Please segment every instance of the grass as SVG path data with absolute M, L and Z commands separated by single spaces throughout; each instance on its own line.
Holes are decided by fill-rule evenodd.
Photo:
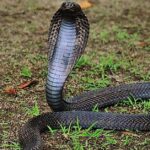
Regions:
M 100 40 L 104 43 L 108 42 L 109 40 L 109 32 L 105 29 L 101 31 L 100 34 Z
M 104 149 L 109 149 L 111 145 L 116 145 L 118 142 L 116 138 L 114 138 L 115 131 L 107 131 L 102 129 L 92 130 L 92 129 L 94 125 L 93 123 L 89 128 L 83 130 L 78 119 L 77 120 L 76 125 L 69 124 L 71 125 L 68 127 L 61 125 L 61 129 L 59 130 L 64 137 L 72 141 L 72 149 L 76 150 L 79 149 L 79 150 L 90 149 L 96 148 L 97 149 L 101 148 Z M 132 98 L 133 99 L 129 98 L 128 99 L 116 105 L 115 107 L 118 106 L 122 105 L 126 108 L 124 109 L 129 109 L 131 106 L 133 110 L 138 109 L 142 110 L 143 108 L 143 113 L 147 113 L 149 112 L 146 112 L 150 110 L 149 103 L 150 105 L 150 100 L 146 101 L 143 101 L 139 102 L 139 100 Z M 132 138 L 131 134 L 133 134 L 130 130 L 129 135 L 123 134 L 121 138 L 121 142 L 123 146 L 127 146 L 129 145 L 133 142 L 134 136 L 139 136 L 134 133 L 134 135 Z M 95 143 L 92 144 L 92 148 L 90 146 L 90 140 L 93 139 L 93 138 L 99 140 L 100 140 L 100 146 L 99 146 Z M 52 129 L 50 126 L 49 129 L 50 134 L 55 135 L 58 131 L 58 129 Z M 148 144 L 149 139 L 146 138 L 144 141 L 139 144 L 139 145 L 143 145 L 143 146 Z M 97 105 L 95 105 L 92 111 L 97 112 L 99 111 Z M 86 138 L 86 140 L 83 144 L 81 139 L 83 139 Z M 106 112 L 108 111 L 106 110 L 105 110 Z M 124 106 L 129 106 L 127 107 Z M 120 112 L 122 111 L 121 109 Z
M 75 68 L 80 68 L 88 65 L 92 65 L 90 62 L 90 57 L 86 55 L 82 55 L 77 62 L 75 66 Z
M 139 99 L 131 98 L 127 98 L 129 99 L 123 101 L 122 103 L 125 107 L 125 105 L 131 107 L 133 108 L 131 109 L 137 109 L 142 110 L 143 113 L 148 113 L 150 109 L 150 99 L 148 100 L 144 100 L 146 101 Z
M 22 68 L 21 72 L 21 76 L 26 77 L 27 77 L 31 78 L 32 74 L 31 70 L 29 69 L 30 68 L 26 66 Z
M 1 58 L 1 92 L 0 103 L 1 101 L 0 112 L 0 140 L 0 149 L 19 149 L 17 134 L 21 126 L 30 118 L 38 115 L 44 112 L 50 111 L 45 99 L 45 83 L 47 72 L 47 36 L 50 19 L 55 11 L 60 5 L 59 1 L 55 2 L 46 0 L 42 1 L 36 0 L 15 1 L 1 0 L 0 11 L 1 20 L 0 29 L 1 34 L 0 38 Z M 114 86 L 124 83 L 150 81 L 150 77 L 149 60 L 150 56 L 149 19 L 149 3 L 147 0 L 141 1 L 128 1 L 119 0 L 115 1 L 96 1 L 92 8 L 84 10 L 89 19 L 91 28 L 88 44 L 84 54 L 79 60 L 66 82 L 64 89 L 64 96 L 71 97 L 81 92 L 113 85 Z M 105 131 L 101 129 L 95 130 L 88 129 L 82 131 L 77 123 L 76 127 L 67 128 L 63 127 L 59 130 L 52 129 L 48 135 L 43 134 L 45 149 L 77 149 L 81 150 L 114 149 L 133 150 L 138 149 L 145 150 L 150 149 L 150 132 L 135 132 Z M 133 113 L 148 113 L 150 109 L 150 101 L 137 101 L 132 98 L 111 107 L 106 108 L 102 111 L 110 112 Z M 23 89 L 17 89 L 17 95 L 8 95 L 2 91 L 8 86 L 15 87 L 28 80 L 36 79 L 39 81 L 38 85 Z M 92 111 L 101 111 L 95 106 Z
M 130 34 L 127 32 L 127 30 L 119 28 L 120 27 L 114 26 L 112 29 L 115 35 L 116 40 L 122 42 L 127 42 L 132 45 L 133 44 L 135 44 L 133 43 L 140 40 L 140 36 L 139 36 L 138 32 L 137 32 Z
M 149 145 L 150 141 L 150 139 L 146 138 L 143 142 L 139 143 L 139 145 L 144 145 L 142 146 L 146 145 Z
M 61 126 L 61 128 L 60 130 L 62 134 L 65 138 L 73 140 L 72 141 L 72 149 L 77 150 L 84 150 L 86 148 L 91 149 L 89 144 L 87 144 L 91 141 L 90 140 L 94 138 L 99 139 L 99 137 L 102 141 L 101 143 L 103 148 L 107 148 L 109 146 L 107 145 L 115 144 L 118 142 L 112 137 L 112 133 L 114 132 L 110 131 L 105 131 L 102 129 L 98 129 L 94 131 L 93 132 L 92 128 L 94 125 L 94 124 L 92 125 L 88 128 L 84 130 L 83 131 L 80 125 L 78 118 L 76 124 L 77 125 L 72 126 L 70 123 L 70 125 L 67 129 L 65 126 Z M 49 129 L 50 133 L 54 135 L 54 132 L 55 134 L 57 130 L 54 130 L 49 127 Z M 80 142 L 81 137 L 82 138 L 86 138 L 86 140 L 84 144 Z M 96 146 L 96 142 L 95 145 L 93 146 Z
M 116 41 L 120 43 L 125 43 L 129 46 L 128 47 L 134 46 L 136 42 L 140 41 L 141 40 L 140 35 L 138 32 L 130 33 L 129 34 L 127 30 L 122 28 L 122 27 L 117 26 L 113 26 L 109 29 L 105 29 L 107 28 L 102 29 L 101 31 L 96 33 L 92 31 L 92 34 L 91 32 L 93 40 L 95 40 L 102 43 L 103 44 L 108 44 L 108 42 L 112 42 Z
M 102 78 L 98 80 L 96 80 L 96 83 L 94 79 L 86 77 L 82 77 L 81 80 L 82 81 L 85 83 L 84 87 L 86 88 L 84 89 L 90 90 L 94 90 L 98 88 L 107 87 L 105 86 L 110 85 L 111 82 L 109 78 L 105 77 Z
M 130 73 L 138 77 L 139 77 L 145 81 L 149 81 L 150 79 L 150 72 L 149 70 L 146 74 L 142 74 L 144 73 L 140 70 L 142 69 L 137 68 L 139 67 L 134 65 L 135 66 L 131 67 L 129 71 L 130 71 Z M 142 67 L 142 66 L 141 65 L 141 67 Z
M 0 134 L 0 136 L 2 144 L 0 146 L 1 149 L 7 149 L 20 150 L 20 146 L 18 142 L 19 141 L 8 141 L 9 135 L 9 133 L 6 129 L 10 128 L 8 127 L 8 123 L 4 123 L 4 122 L 0 124 L 1 125 L 5 127 L 5 131 L 4 129 Z
M 31 108 L 26 108 L 26 113 L 33 117 L 36 116 L 40 115 L 40 112 L 39 107 L 36 100 L 35 103 L 33 107 Z
M 132 142 L 132 138 L 131 137 L 127 135 L 128 136 L 124 136 L 124 139 L 122 140 L 123 142 L 124 147 L 125 146 L 130 144 Z
M 105 56 L 101 56 L 99 59 L 99 63 L 98 67 L 99 67 L 101 72 L 104 74 L 106 74 L 106 71 L 110 71 L 117 72 L 120 68 L 125 69 L 129 67 L 129 62 L 128 62 L 125 60 L 121 60 L 121 58 L 118 58 L 116 54 L 113 53 Z

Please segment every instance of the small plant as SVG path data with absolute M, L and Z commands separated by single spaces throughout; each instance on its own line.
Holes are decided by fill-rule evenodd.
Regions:
M 133 97 L 128 97 L 130 98 L 126 98 L 128 99 L 122 102 L 122 103 L 127 105 L 130 106 L 134 107 L 137 106 L 137 100 Z
M 35 103 L 35 104 L 31 109 L 27 108 L 26 111 L 27 109 L 27 114 L 31 115 L 32 116 L 38 116 L 40 113 L 39 108 L 36 100 Z
M 98 104 L 97 104 L 93 107 L 92 111 L 95 112 L 99 112 Z
M 144 111 L 146 112 L 150 112 L 150 99 L 146 101 L 143 101 L 142 105 L 143 104 Z
M 21 76 L 26 77 L 31 77 L 32 75 L 32 73 L 30 69 L 26 66 L 22 68 L 21 72 Z
M 130 97 L 121 102 L 116 105 L 124 104 L 122 105 L 126 106 L 129 106 L 133 108 L 134 109 L 139 109 L 143 111 L 143 113 L 148 113 L 150 110 L 150 98 L 149 100 L 135 99 L 134 97 Z
M 122 139 L 123 143 L 124 146 L 129 145 L 132 140 L 131 137 L 127 136 L 125 136 L 123 140 Z
M 141 104 L 142 100 L 140 99 L 138 99 L 134 98 L 132 95 L 123 101 L 119 103 L 119 105 L 122 104 L 125 106 L 129 106 L 134 109 L 139 108 L 141 108 L 142 104 L 141 106 L 142 102 Z
M 48 128 L 49 132 L 53 135 L 55 134 L 57 130 L 56 129 L 52 129 L 49 125 Z
M 77 68 L 79 68 L 90 64 L 91 61 L 89 57 L 85 55 L 84 55 L 80 57 L 75 66 Z

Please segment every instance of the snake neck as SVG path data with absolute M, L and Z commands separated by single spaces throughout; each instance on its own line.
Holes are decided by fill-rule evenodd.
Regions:
M 62 101 L 63 97 L 62 95 L 63 87 L 67 77 L 71 70 L 74 65 L 74 54 L 76 35 L 75 20 L 68 17 L 67 18 L 63 18 L 61 23 L 59 32 L 55 48 L 54 49 L 53 55 L 51 59 L 52 60 L 49 60 L 47 81 L 46 86 L 46 95 L 47 101 L 50 106 L 54 111 L 63 110 L 63 105 Z

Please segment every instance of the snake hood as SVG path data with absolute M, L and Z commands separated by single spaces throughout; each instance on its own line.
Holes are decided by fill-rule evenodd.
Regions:
M 78 58 L 84 50 L 87 43 L 88 38 L 89 34 L 89 28 L 90 26 L 87 18 L 83 12 L 79 4 L 78 4 L 74 2 L 64 2 L 56 12 L 53 16 L 51 20 L 50 28 L 49 29 L 48 40 L 49 58 L 50 60 L 53 54 L 54 48 L 56 44 L 60 29 L 61 24 L 63 19 L 65 19 L 69 18 L 74 20 L 76 25 L 76 34 L 77 36 L 76 41 L 76 45 L 80 51 L 79 53 L 78 51 L 79 56 L 78 54 Z

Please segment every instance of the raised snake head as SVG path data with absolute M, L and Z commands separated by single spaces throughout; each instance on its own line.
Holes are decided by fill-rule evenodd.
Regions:
M 62 3 L 62 4 L 60 8 L 61 11 L 64 16 L 73 16 L 71 17 L 76 16 L 79 14 L 80 14 L 81 10 L 81 9 L 80 5 L 74 2 L 66 2 Z

